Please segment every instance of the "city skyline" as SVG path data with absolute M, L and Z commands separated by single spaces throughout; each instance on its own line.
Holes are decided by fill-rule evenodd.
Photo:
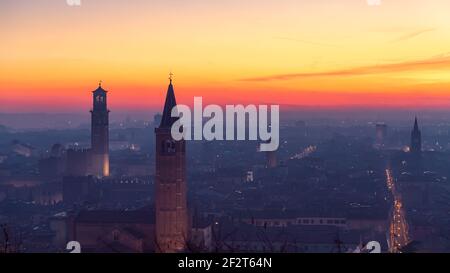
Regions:
M 446 12 L 450 7 L 448 1 L 434 0 L 432 5 L 419 0 L 408 1 L 407 5 L 398 1 L 383 1 L 380 6 L 369 6 L 365 0 L 337 1 L 264 1 L 240 3 L 240 1 L 215 2 L 199 0 L 186 2 L 174 1 L 135 1 L 131 4 L 125 4 L 120 1 L 83 1 L 80 7 L 69 6 L 63 1 L 7 1 L 0 3 L 3 42 L 0 46 L 0 59 L 5 65 L 0 68 L 0 112 L 31 112 L 35 111 L 60 112 L 79 112 L 87 102 L 85 93 L 93 83 L 102 79 L 114 95 L 109 104 L 118 111 L 152 109 L 160 109 L 164 96 L 164 83 L 168 73 L 173 70 L 178 87 L 178 101 L 188 105 L 194 96 L 203 96 L 205 103 L 268 103 L 295 106 L 335 108 L 357 108 L 448 109 L 450 105 L 450 76 L 450 56 L 448 52 L 450 25 Z
M 294 262 L 303 253 L 450 253 L 450 39 L 449 0 L 134 0 L 0 0 L 0 180 L 0 253 L 172 253 L 176 255 L 141 256 L 150 264 L 173 271 L 177 269 L 273 269 L 286 264 L 284 253 Z

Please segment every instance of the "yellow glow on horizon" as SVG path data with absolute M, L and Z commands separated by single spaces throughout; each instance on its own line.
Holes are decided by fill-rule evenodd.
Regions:
M 385 100 L 397 99 L 407 93 L 414 97 L 418 107 L 422 97 L 433 98 L 424 104 L 436 104 L 444 97 L 450 97 L 450 61 L 446 61 L 450 40 L 450 20 L 448 16 L 450 1 L 442 0 L 423 1 L 417 0 L 402 1 L 386 0 L 378 7 L 369 7 L 365 0 L 329 0 L 307 1 L 285 0 L 212 1 L 200 0 L 178 1 L 84 1 L 81 7 L 69 7 L 62 1 L 43 1 L 7 0 L 0 4 L 0 17 L 2 41 L 0 45 L 0 107 L 13 111 L 24 107 L 23 102 L 30 108 L 47 109 L 58 102 L 68 102 L 76 108 L 90 99 L 86 95 L 101 78 L 112 92 L 110 103 L 117 107 L 145 108 L 161 104 L 169 71 L 174 71 L 177 97 L 188 101 L 195 95 L 201 95 L 220 102 L 231 101 L 236 99 L 265 101 L 303 105 L 315 105 L 322 102 L 328 105 L 378 104 Z M 291 74 L 316 74 L 284 79 L 249 81 L 244 79 L 271 77 Z M 445 61 L 424 65 L 419 61 L 440 58 Z M 374 93 L 380 97 L 373 101 Z

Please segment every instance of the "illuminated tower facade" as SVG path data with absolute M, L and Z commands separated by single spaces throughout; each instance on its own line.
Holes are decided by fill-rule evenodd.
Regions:
M 166 253 L 181 252 L 185 250 L 187 242 L 189 238 L 188 218 L 186 190 L 187 192 L 186 177 L 185 146 L 185 140 L 177 141 L 173 140 L 171 133 L 171 127 L 178 118 L 171 117 L 172 108 L 176 106 L 176 102 L 172 82 L 172 76 L 171 76 L 164 107 L 163 113 L 159 127 L 155 129 L 156 139 L 156 170 L 155 185 L 156 229 L 156 251 Z
M 411 153 L 419 155 L 421 153 L 422 149 L 421 132 L 419 129 L 417 117 L 415 119 L 414 127 L 411 133 L 411 149 L 410 147 Z
M 107 91 L 103 89 L 100 82 L 98 88 L 93 93 L 93 108 L 91 112 L 91 171 L 93 175 L 100 177 L 109 176 L 109 111 L 107 107 Z

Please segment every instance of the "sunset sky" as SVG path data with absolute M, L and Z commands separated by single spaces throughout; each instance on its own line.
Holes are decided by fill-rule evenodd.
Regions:
M 169 71 L 174 73 L 174 84 L 178 102 L 191 104 L 194 96 L 202 96 L 205 103 L 267 103 L 297 106 L 437 108 L 450 109 L 450 0 L 383 0 L 380 6 L 369 6 L 366 0 L 130 0 L 83 0 L 80 7 L 69 6 L 65 0 L 0 0 L 0 112 L 38 112 L 85 111 L 90 107 L 91 93 L 101 79 L 105 89 L 109 90 L 109 101 L 111 109 L 149 109 L 161 106 L 167 86 Z

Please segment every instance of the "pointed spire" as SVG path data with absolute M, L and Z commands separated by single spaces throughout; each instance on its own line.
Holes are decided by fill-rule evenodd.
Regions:
M 413 130 L 411 133 L 411 152 L 419 155 L 422 149 L 421 136 L 421 131 L 419 130 L 418 121 L 417 117 L 415 117 L 414 129 Z
M 172 117 L 171 114 L 173 108 L 177 105 L 174 92 L 172 83 L 173 75 L 174 74 L 170 73 L 169 76 L 170 83 L 169 84 L 166 96 L 165 103 L 162 116 L 161 122 L 159 128 L 170 128 L 175 122 L 178 118 L 176 117 Z
M 419 131 L 418 122 L 417 115 L 415 118 L 414 129 L 414 131 Z
M 173 73 L 171 72 L 170 71 L 169 76 L 170 84 L 172 84 L 173 77 Z

